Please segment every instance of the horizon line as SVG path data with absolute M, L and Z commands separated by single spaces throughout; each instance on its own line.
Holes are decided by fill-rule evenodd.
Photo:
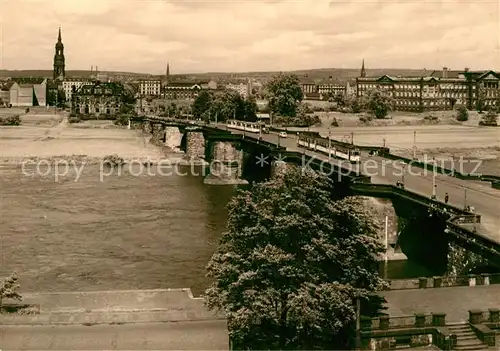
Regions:
M 171 74 L 171 76 L 188 75 L 210 75 L 245 74 L 257 74 L 261 73 L 266 74 L 272 73 L 287 72 L 318 71 L 337 70 L 341 71 L 354 70 L 359 70 L 362 68 L 344 68 L 327 67 L 323 68 L 307 68 L 287 70 L 272 70 L 266 71 L 262 70 L 250 71 L 215 71 L 191 72 Z M 397 70 L 420 71 L 430 71 L 428 72 L 442 71 L 442 69 L 412 68 L 379 68 L 366 68 L 365 71 L 382 70 Z M 156 73 L 137 72 L 117 70 L 106 70 L 99 73 L 121 73 L 137 75 L 164 76 L 165 73 L 156 74 Z M 30 69 L 8 69 L 2 68 L 0 72 L 15 72 L 38 71 L 45 71 L 52 72 L 52 69 L 38 69 L 34 68 Z M 69 72 L 81 72 L 96 73 L 88 69 L 70 69 L 64 71 Z M 492 69 L 470 69 L 470 71 L 487 71 Z M 448 71 L 465 71 L 465 67 L 459 70 L 448 68 Z

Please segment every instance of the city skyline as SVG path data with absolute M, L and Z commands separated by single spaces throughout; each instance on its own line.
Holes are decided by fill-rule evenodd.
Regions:
M 100 70 L 160 74 L 164 74 L 168 60 L 172 73 L 279 71 L 334 67 L 339 68 L 357 68 L 365 58 L 366 68 L 386 68 L 439 69 L 444 66 L 458 70 L 468 67 L 472 69 L 500 69 L 500 1 L 442 1 L 438 2 L 384 1 L 352 1 L 348 2 L 298 1 L 215 2 L 203 1 L 174 2 L 158 1 L 139 2 L 126 0 L 118 2 L 106 1 L 100 2 L 5 0 L 0 0 L 2 7 L 0 22 L 2 29 L 1 70 L 51 69 L 58 27 L 62 28 L 67 70 L 90 70 L 91 66 L 98 66 Z M 33 21 L 41 17 L 44 21 Z

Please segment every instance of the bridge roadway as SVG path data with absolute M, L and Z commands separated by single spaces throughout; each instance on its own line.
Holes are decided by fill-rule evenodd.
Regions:
M 500 243 L 500 191 L 491 187 L 490 183 L 460 179 L 436 173 L 435 179 L 437 200 L 444 201 L 445 192 L 449 194 L 449 204 L 461 208 L 466 204 L 473 207 L 476 213 L 481 215 L 481 224 L 477 225 L 477 232 Z M 359 166 L 352 165 L 346 161 L 337 160 L 333 161 L 345 168 L 350 169 L 372 177 L 372 184 L 395 184 L 398 180 L 403 181 L 407 190 L 429 197 L 432 195 L 433 175 L 431 171 L 425 171 L 417 166 L 407 167 L 403 173 L 400 161 L 395 161 L 362 153 L 362 159 Z M 289 135 L 287 138 L 279 138 L 280 145 L 286 147 L 288 151 L 294 151 L 303 153 L 328 162 L 328 156 L 315 152 L 298 148 L 296 138 Z M 262 140 L 273 143 L 278 145 L 278 136 L 275 132 L 268 134 L 262 134 Z M 245 135 L 255 138 L 259 137 L 258 133 L 245 132 Z M 235 134 L 243 134 L 243 131 L 229 130 Z M 221 124 L 217 127 L 226 131 L 225 125 Z

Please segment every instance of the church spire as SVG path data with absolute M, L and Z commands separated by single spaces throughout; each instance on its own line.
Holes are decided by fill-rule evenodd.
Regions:
M 362 66 L 360 76 L 361 77 L 363 78 L 366 77 L 366 73 L 365 69 L 364 58 L 362 61 Z
M 64 46 L 62 42 L 61 28 L 59 26 L 58 35 L 58 40 L 55 46 L 55 51 L 53 67 L 53 79 L 56 80 L 63 80 L 65 75 L 65 63 L 64 50 Z

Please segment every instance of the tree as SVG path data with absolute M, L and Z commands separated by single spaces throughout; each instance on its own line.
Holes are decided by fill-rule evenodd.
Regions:
M 376 117 L 374 118 L 380 119 L 385 118 L 391 110 L 393 105 L 393 99 L 383 91 L 375 89 L 368 92 L 365 99 L 365 108 L 371 113 Z
M 336 102 L 337 106 L 340 107 L 344 107 L 346 104 L 346 99 L 344 94 L 340 93 L 338 93 L 334 98 L 334 102 Z
M 255 97 L 253 95 L 249 95 L 244 101 L 244 111 L 245 121 L 254 122 L 258 120 L 257 116 L 258 108 Z
M 492 126 L 497 126 L 497 114 L 496 110 L 492 107 L 493 108 L 490 108 L 486 114 L 482 116 L 482 119 L 480 123 L 481 125 Z
M 363 107 L 363 102 L 361 98 L 357 97 L 348 98 L 345 104 L 352 112 L 353 113 L 359 113 L 362 111 Z
M 306 169 L 292 169 L 270 181 L 254 185 L 251 191 L 240 191 L 229 203 L 228 232 L 223 234 L 218 249 L 207 266 L 208 274 L 214 281 L 206 293 L 206 303 L 209 308 L 223 310 L 228 320 L 229 334 L 234 346 L 249 349 L 346 349 L 351 345 L 354 328 L 356 297 L 365 302 L 381 301 L 373 296 L 373 292 L 383 288 L 385 284 L 378 274 L 377 256 L 384 250 L 377 236 L 378 226 L 372 213 L 368 213 L 359 198 L 347 198 L 336 202 L 332 197 L 332 182 L 325 176 Z
M 132 105 L 135 104 L 137 99 L 136 98 L 132 90 L 125 87 L 123 90 L 122 97 L 122 101 L 123 103 Z
M 485 98 L 486 98 L 485 94 L 484 89 L 481 89 L 481 87 L 478 87 L 477 94 L 476 106 L 476 110 L 480 113 L 482 113 L 485 107 Z
M 193 102 L 192 109 L 193 116 L 196 118 L 203 118 L 204 114 L 209 110 L 212 104 L 213 100 L 213 96 L 210 92 L 206 91 L 201 91 Z
M 275 76 L 266 84 L 267 98 L 269 102 L 269 107 L 272 113 L 283 116 L 294 117 L 296 114 L 299 103 L 303 100 L 303 93 L 300 84 L 299 78 L 295 74 L 289 73 L 281 73 Z
M 12 273 L 9 277 L 0 282 L 0 313 L 2 310 L 3 304 L 3 300 L 7 298 L 9 299 L 20 300 L 22 299 L 21 295 L 17 292 L 20 287 L 18 283 L 18 278 L 16 273 Z
M 461 105 L 457 107 L 456 112 L 456 120 L 459 121 L 467 121 L 468 119 L 468 111 L 466 107 L 462 105 Z

